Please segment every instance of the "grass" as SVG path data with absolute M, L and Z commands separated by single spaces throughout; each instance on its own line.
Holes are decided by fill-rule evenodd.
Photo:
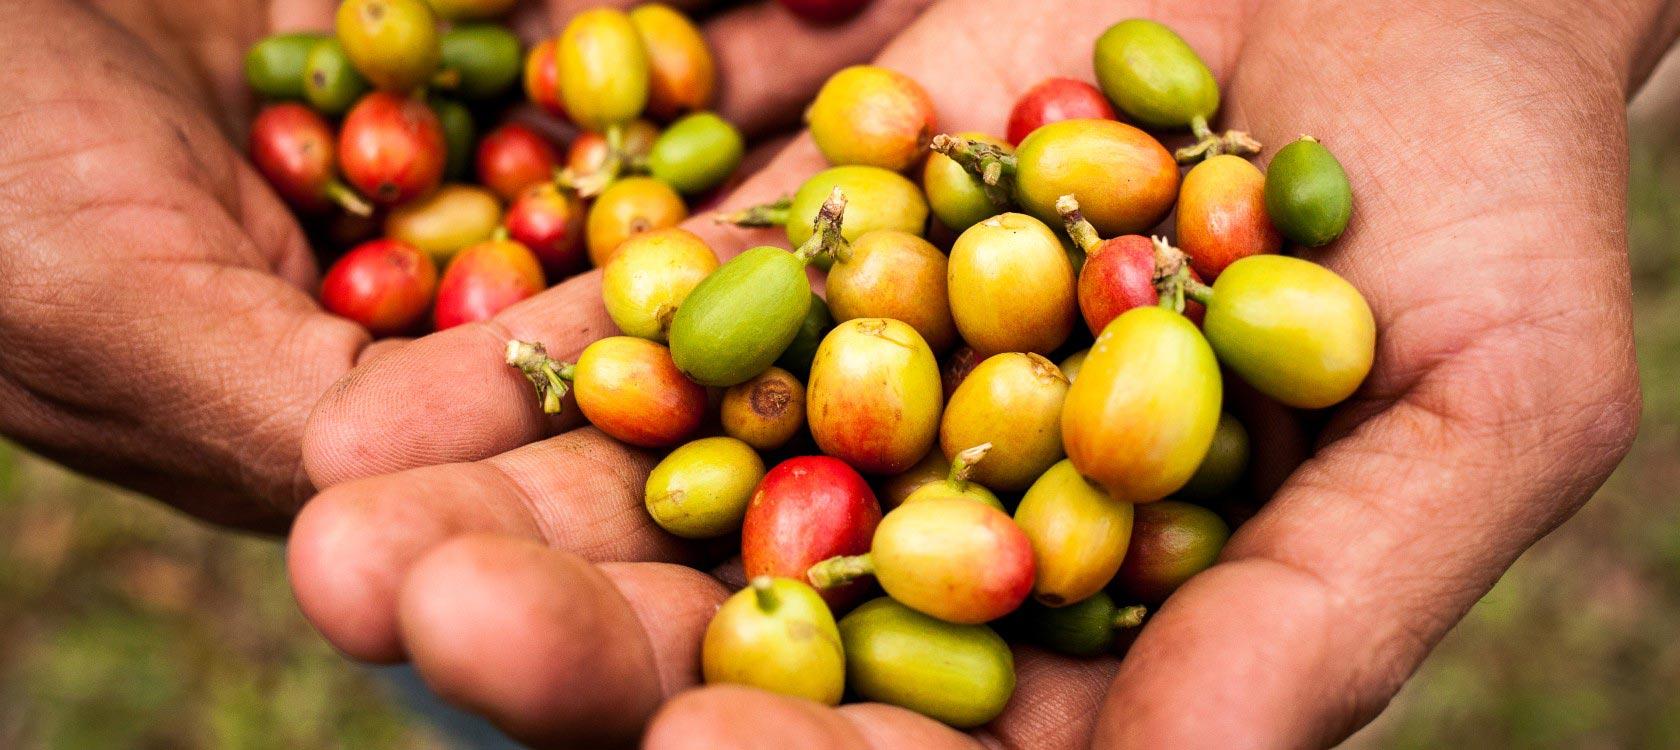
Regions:
M 203 527 L 150 501 L 85 480 L 0 442 L 0 748 L 386 748 L 437 748 L 443 743 L 384 694 L 367 674 L 338 657 L 304 622 L 291 599 L 278 544 Z M 1630 225 L 1645 413 L 1640 438 L 1628 459 L 1581 514 L 1529 552 L 1444 642 L 1383 716 L 1349 743 L 1353 747 L 1680 748 L 1680 650 L 1672 647 L 1680 613 L 1680 462 L 1680 225 L 1680 157 L 1651 146 L 1635 149 Z
M 442 748 L 422 723 L 398 710 L 367 674 L 338 656 L 310 628 L 297 611 L 286 582 L 281 548 L 273 542 L 207 528 L 151 501 L 83 479 L 0 442 L 0 748 L 150 748 Z

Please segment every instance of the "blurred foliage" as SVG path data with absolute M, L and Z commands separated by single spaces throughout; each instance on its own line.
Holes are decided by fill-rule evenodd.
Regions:
M 214 748 L 232 750 L 348 748 L 442 748 L 424 724 L 396 709 L 370 674 L 348 663 L 315 634 L 297 610 L 286 581 L 282 548 L 274 541 L 209 529 L 148 500 L 86 480 L 0 442 L 0 749 Z

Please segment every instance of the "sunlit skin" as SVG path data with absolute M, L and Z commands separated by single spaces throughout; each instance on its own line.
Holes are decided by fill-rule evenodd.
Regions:
M 399 206 L 385 215 L 384 230 L 386 235 L 409 243 L 433 256 L 440 264 L 444 264 L 463 248 L 490 238 L 501 223 L 502 217 L 501 207 L 495 195 L 482 187 L 460 184 L 445 184 L 425 198 Z
M 806 571 L 814 564 L 839 555 L 855 555 L 867 552 L 883 513 L 873 493 L 861 475 L 841 461 L 824 455 L 792 458 L 770 469 L 750 500 L 741 531 L 741 559 L 747 577 L 770 575 L 806 580 Z M 857 603 L 874 588 L 868 580 L 826 589 L 820 592 L 825 600 L 839 612 Z
M 963 450 L 986 442 L 992 446 L 984 459 L 972 468 L 972 477 L 978 482 L 997 491 L 1010 492 L 1023 490 L 1063 456 L 1061 428 L 1063 405 L 1070 384 L 1054 363 L 1037 354 L 1010 352 L 987 357 L 965 378 L 949 400 L 941 420 L 940 443 L 945 456 L 953 459 Z
M 941 409 L 938 363 L 920 335 L 903 322 L 878 318 L 861 318 L 841 323 L 825 338 L 816 355 L 807 384 L 807 419 L 813 436 L 824 453 L 841 458 L 864 473 L 895 474 L 908 468 L 923 457 L 937 437 Z
M 694 654 L 707 618 L 728 592 L 707 575 L 669 562 L 696 562 L 636 506 L 649 459 L 590 430 L 540 418 L 520 377 L 499 363 L 498 340 L 483 324 L 361 353 L 367 334 L 310 302 L 316 270 L 284 209 L 223 138 L 250 116 L 233 58 L 275 19 L 330 23 L 331 8 L 135 5 L 114 25 L 80 4 L 20 2 L 0 50 L 43 55 L 62 47 L 90 51 L 7 84 L 22 119 L 12 153 L 55 154 L 20 165 L 22 182 L 64 190 L 62 205 L 122 200 L 135 211 L 14 217 L 41 242 L 5 248 L 30 260 L 2 282 L 22 300 L 50 293 L 54 303 L 7 307 L 11 354 L 0 368 L 47 414 L 80 416 L 44 427 L 7 411 L 3 428 L 55 454 L 86 451 L 199 516 L 273 529 L 314 490 L 361 476 L 387 475 L 329 489 L 297 520 L 289 551 L 299 600 L 332 641 L 360 658 L 411 658 L 430 682 L 529 742 L 598 745 L 645 740 L 654 750 L 730 745 L 775 727 L 795 746 L 844 747 L 864 731 L 877 742 L 967 747 L 976 742 L 904 711 L 876 705 L 829 711 L 736 687 L 685 692 L 648 724 L 663 699 L 698 680 Z M 1230 542 L 1222 562 L 1177 591 L 1120 664 L 1063 660 L 1023 648 L 1017 701 L 986 728 L 988 740 L 1058 749 L 1096 740 L 1120 747 L 1332 744 L 1374 716 L 1441 635 L 1519 553 L 1579 507 L 1627 448 L 1639 408 L 1628 321 L 1623 106 L 1673 32 L 1673 19 L 1638 1 L 1594 6 L 1604 23 L 1579 24 L 1580 6 L 1544 2 L 1313 7 L 1291 0 L 1210 6 L 1194 11 L 1073 0 L 1071 18 L 1159 17 L 1183 33 L 1227 84 L 1225 109 L 1240 125 L 1280 143 L 1303 131 L 1329 137 L 1362 202 L 1347 236 L 1317 254 L 1367 295 L 1384 336 L 1368 390 L 1333 415 L 1318 452 Z M 902 5 L 879 0 L 827 43 L 802 45 L 815 59 L 867 55 L 867 33 L 905 32 L 881 60 L 924 83 L 950 129 L 999 131 L 1019 85 L 1051 75 L 1086 76 L 1096 26 L 993 1 L 940 6 L 913 26 Z M 589 275 L 499 315 L 497 324 L 572 352 L 609 329 Z M 813 88 L 726 84 L 719 103 L 750 131 L 797 112 Z M 821 168 L 821 156 L 798 144 L 722 206 L 734 209 L 775 199 Z M 123 379 L 66 384 L 31 367 L 72 351 L 112 363 Z M 793 19 L 763 35 L 719 25 L 738 66 L 805 30 Z M 950 33 L 966 24 L 1008 29 L 1022 64 L 1005 80 L 991 75 L 995 35 Z M 76 303 L 131 322 L 120 337 L 78 326 L 51 313 Z M 1289 466 L 1300 428 L 1267 423 L 1266 465 Z M 723 253 L 777 237 L 701 226 Z M 56 96 L 64 85 L 87 88 L 91 116 L 64 117 Z M 322 402 L 300 451 L 306 416 L 329 385 L 360 359 L 363 369 Z M 199 467 L 169 463 L 183 445 L 221 446 Z M 262 357 L 266 366 L 223 377 L 229 351 Z M 797 77 L 796 65 L 731 68 L 728 82 L 760 70 Z M 34 269 L 74 270 L 85 284 L 57 285 Z M 1175 705 L 1196 705 L 1224 720 L 1187 722 Z M 182 420 L 181 393 L 215 417 Z M 1401 89 L 1371 89 L 1377 76 L 1416 81 Z M 173 263 L 111 263 L 112 252 Z M 1511 160 L 1511 142 L 1548 158 Z M 431 437 L 445 428 L 466 438 L 443 446 Z M 211 271 L 221 284 L 183 283 Z M 133 289 L 179 289 L 167 298 Z M 203 332 L 183 343 L 180 324 Z
M 467 323 L 491 319 L 502 310 L 542 291 L 546 285 L 539 261 L 529 249 L 515 241 L 494 239 L 467 247 L 452 259 L 439 282 L 433 317 L 436 328 L 442 330 Z
M 902 171 L 916 164 L 922 157 L 937 127 L 937 115 L 926 91 L 915 81 L 895 71 L 875 66 L 855 66 L 836 73 L 820 90 L 807 114 L 807 125 L 814 141 L 831 164 L 876 166 L 893 171 Z
M 1080 473 L 1104 487 L 1116 500 L 1136 503 L 1160 500 L 1185 485 L 1205 455 L 1218 422 L 1222 396 L 1221 375 L 1211 349 L 1193 324 L 1181 315 L 1158 307 L 1139 307 L 1120 315 L 1099 334 L 1067 395 L 1062 416 L 1062 442 L 1073 465 Z
M 1221 154 L 1198 164 L 1187 173 L 1182 182 L 1176 216 L 1177 244 L 1189 257 L 1191 266 L 1203 279 L 1212 281 L 1234 261 L 1253 255 L 1278 252 L 1282 240 L 1267 214 L 1264 195 L 1265 174 L 1244 158 Z
M 479 182 L 494 191 L 506 201 L 513 201 L 531 187 L 551 179 L 559 157 L 553 145 L 529 127 L 516 123 L 508 123 L 486 133 L 478 143 L 474 164 Z

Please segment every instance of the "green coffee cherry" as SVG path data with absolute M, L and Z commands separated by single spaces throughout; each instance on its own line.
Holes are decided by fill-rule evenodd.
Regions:
M 447 152 L 446 157 L 445 178 L 451 180 L 462 180 L 468 177 L 474 153 L 476 140 L 476 128 L 472 114 L 466 106 L 453 100 L 435 97 L 430 100 L 430 105 L 439 118 L 444 133 Z
M 1158 22 L 1145 19 L 1129 19 L 1110 27 L 1096 42 L 1093 61 L 1098 81 L 1108 98 L 1134 122 L 1155 129 L 1190 129 L 1199 142 L 1175 153 L 1180 163 L 1193 163 L 1218 154 L 1251 155 L 1258 152 L 1261 144 L 1239 130 L 1216 135 L 1209 126 L 1220 106 L 1220 89 L 1208 66 L 1178 34 Z
M 317 42 L 309 52 L 303 75 L 303 92 L 305 97 L 316 110 L 329 115 L 342 115 L 369 89 L 369 83 L 353 66 L 341 43 L 336 39 L 328 38 Z
M 694 539 L 718 537 L 738 531 L 749 501 L 765 470 L 763 462 L 750 445 L 731 437 L 711 437 L 690 442 L 675 449 L 652 470 L 646 483 L 645 502 L 650 515 L 660 527 L 677 536 Z
M 670 326 L 669 341 L 673 360 L 683 373 L 700 384 L 723 387 L 742 383 L 769 368 L 791 343 L 804 321 L 812 293 L 805 269 L 808 260 L 780 248 L 757 246 L 728 261 L 695 287 L 679 308 Z
M 722 118 L 710 112 L 701 112 L 688 115 L 671 124 L 656 140 L 648 157 L 648 167 L 653 176 L 664 181 L 682 193 L 693 196 L 724 183 L 740 164 L 744 153 L 744 140 L 739 130 Z
M 1214 499 L 1230 491 L 1242 477 L 1247 468 L 1250 452 L 1249 436 L 1241 422 L 1228 413 L 1223 413 L 1220 418 L 1214 437 L 1207 454 L 1191 478 L 1177 494 L 1181 497 L 1198 500 Z
M 452 91 L 464 99 L 489 99 L 503 94 L 520 78 L 523 62 L 520 41 L 508 28 L 495 24 L 470 24 L 455 27 L 442 35 L 439 42 L 444 83 L 452 85 Z
M 827 604 L 809 585 L 793 579 L 761 576 L 723 603 L 707 627 L 702 646 L 702 672 L 707 684 L 741 684 L 830 705 L 838 704 L 843 692 L 846 665 L 837 628 Z
M 296 99 L 304 97 L 304 73 L 306 61 L 312 48 L 326 36 L 318 33 L 283 33 L 269 36 L 257 42 L 247 53 L 244 63 L 246 79 L 253 90 L 262 96 L 273 99 Z
M 1208 67 L 1191 47 L 1174 31 L 1161 23 L 1145 19 L 1130 19 L 1111 26 L 1097 40 L 1094 50 L 1094 68 L 1103 92 L 1133 121 L 1155 129 L 1176 129 L 1189 127 L 1195 118 L 1211 119 L 1220 107 L 1219 85 Z
M 834 321 L 825 300 L 813 293 L 810 306 L 793 340 L 778 359 L 775 364 L 802 378 L 808 375 L 817 350 L 826 334 L 834 327 Z
M 1268 215 L 1281 233 L 1293 242 L 1308 247 L 1323 246 L 1337 239 L 1346 229 L 1352 210 L 1352 191 L 1345 172 L 1337 159 L 1325 146 L 1308 135 L 1280 149 L 1268 167 L 1264 191 Z
M 1073 605 L 1051 608 L 1036 602 L 1028 602 L 1010 621 L 1017 631 L 1028 640 L 1050 650 L 1073 656 L 1095 656 L 1112 651 L 1119 633 L 1141 627 L 1146 608 L 1139 606 L 1117 607 L 1111 596 L 1104 592 L 1097 593 Z
M 854 692 L 866 699 L 901 706 L 959 728 L 973 728 L 989 722 L 1001 713 L 1016 688 L 1013 655 L 1005 641 L 987 626 L 951 624 L 913 610 L 885 596 L 863 604 L 839 622 L 839 631 L 844 647 L 847 681 Z

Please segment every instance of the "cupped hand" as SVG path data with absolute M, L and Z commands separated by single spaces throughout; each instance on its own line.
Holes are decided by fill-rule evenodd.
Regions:
M 302 468 L 300 446 L 306 417 L 320 396 L 370 351 L 368 334 L 347 321 L 324 313 L 312 299 L 320 271 L 295 220 L 243 157 L 243 130 L 253 108 L 241 75 L 243 54 L 251 42 L 274 30 L 329 29 L 333 0 L 165 2 L 110 0 L 90 4 L 27 0 L 12 4 L 0 33 L 0 58 L 11 72 L 0 92 L 0 432 L 76 468 L 140 488 L 210 521 L 280 530 L 315 488 Z M 718 107 L 751 134 L 764 134 L 794 122 L 801 104 L 833 69 L 868 57 L 925 4 L 920 0 L 890 0 L 845 27 L 810 28 L 770 1 L 723 9 L 704 24 L 723 78 Z M 523 8 L 520 26 L 534 35 L 554 32 L 570 13 L 591 4 L 571 0 Z
M 1020 687 L 1003 717 L 969 736 L 903 710 L 869 703 L 832 709 L 732 686 L 678 692 L 697 683 L 699 637 L 725 586 L 692 567 L 713 565 L 716 551 L 679 543 L 648 522 L 639 497 L 650 459 L 573 422 L 544 420 L 522 379 L 499 363 L 507 337 L 542 340 L 565 357 L 613 330 L 598 303 L 598 278 L 589 274 L 507 311 L 495 321 L 433 335 L 367 363 L 332 390 L 310 419 L 305 466 L 326 491 L 303 511 L 292 543 L 291 572 L 302 606 L 334 643 L 360 659 L 413 659 L 433 687 L 531 742 L 630 742 L 663 699 L 673 697 L 645 731 L 648 747 L 1126 747 L 1294 747 L 1332 744 L 1375 716 L 1434 644 L 1530 544 L 1568 517 L 1599 485 L 1630 444 L 1639 413 L 1624 238 L 1625 100 L 1672 37 L 1680 17 L 1653 2 L 1599 2 L 1596 27 L 1582 28 L 1570 3 L 1336 3 L 1278 0 L 1206 5 L 1086 0 L 1037 7 L 1001 0 L 945 0 L 907 29 L 878 60 L 921 81 L 936 101 L 942 130 L 1001 132 L 1013 97 L 1050 74 L 1090 79 L 1090 44 L 1110 21 L 1141 14 L 1169 23 L 1203 54 L 1226 87 L 1226 119 L 1276 148 L 1303 132 L 1319 137 L 1342 158 L 1357 195 L 1353 229 L 1333 248 L 1312 255 L 1353 281 L 1369 298 L 1380 328 L 1376 370 L 1354 401 L 1306 420 L 1262 407 L 1249 414 L 1273 498 L 1231 540 L 1220 563 L 1172 596 L 1123 659 L 1077 661 L 1019 648 Z M 823 165 L 808 139 L 801 139 L 725 203 L 729 208 L 772 199 Z M 777 236 L 690 223 L 725 255 Z

